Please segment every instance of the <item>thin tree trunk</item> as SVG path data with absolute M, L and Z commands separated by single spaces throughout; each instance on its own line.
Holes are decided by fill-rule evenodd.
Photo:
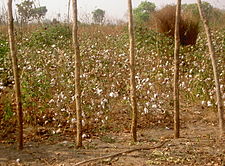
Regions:
M 81 67 L 80 53 L 78 39 L 78 33 L 77 35 L 78 30 L 77 9 L 77 0 L 72 0 L 73 16 L 73 42 L 75 54 L 75 101 L 76 105 L 77 123 L 77 148 L 82 147 L 82 125 L 81 100 L 81 95 L 80 78 L 80 65 Z
M 15 89 L 16 104 L 17 114 L 17 121 L 18 125 L 17 129 L 18 135 L 18 149 L 22 150 L 23 148 L 23 115 L 22 108 L 21 95 L 20 84 L 19 71 L 17 63 L 17 54 L 15 42 L 14 33 L 14 27 L 12 9 L 12 0 L 8 0 L 8 30 L 10 47 L 11 59 L 12 59 L 13 71 L 15 86 L 14 85 Z
M 135 58 L 134 49 L 135 45 L 134 36 L 133 16 L 132 11 L 132 1 L 130 0 L 128 0 L 129 19 L 129 29 L 130 47 L 130 96 L 132 112 L 132 119 L 131 130 L 133 138 L 133 141 L 136 142 L 137 140 L 137 109 L 136 92 L 135 74 Z
M 203 23 L 204 24 L 205 32 L 207 36 L 208 44 L 209 51 L 212 64 L 214 76 L 214 78 L 216 90 L 217 104 L 218 110 L 219 126 L 221 138 L 225 132 L 225 123 L 223 115 L 224 115 L 224 109 L 221 92 L 220 87 L 219 78 L 217 68 L 217 62 L 213 45 L 212 44 L 212 39 L 210 29 L 208 25 L 208 21 L 205 16 L 205 12 L 204 14 L 201 3 L 201 0 L 197 0 L 199 12 Z
M 175 41 L 174 58 L 174 136 L 175 138 L 179 138 L 180 136 L 180 119 L 179 100 L 179 56 L 180 40 L 180 36 L 179 29 L 180 25 L 181 9 L 181 0 L 177 0 L 176 14 L 175 29 L 175 35 L 174 33 Z

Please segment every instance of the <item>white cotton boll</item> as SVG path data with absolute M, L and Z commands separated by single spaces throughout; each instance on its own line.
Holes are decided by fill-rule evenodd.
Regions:
M 56 129 L 56 132 L 57 134 L 61 132 L 61 131 L 60 127 L 57 131 Z
M 87 135 L 86 134 L 82 134 L 82 138 L 87 138 Z
M 181 85 L 181 87 L 185 87 L 185 82 L 182 82 Z
M 111 97 L 113 97 L 114 93 L 112 92 L 110 92 L 109 95 Z
M 147 114 L 148 113 L 148 109 L 146 108 L 144 108 L 144 113 Z
M 160 99 L 159 104 L 163 104 L 163 100 L 162 102 Z
M 158 94 L 154 94 L 154 98 L 157 98 L 158 96 Z
M 113 96 L 118 97 L 119 96 L 118 92 L 115 92 L 115 95 Z
M 211 101 L 207 101 L 207 106 L 209 107 L 213 106 L 212 105 Z
M 62 108 L 61 111 L 62 112 L 66 111 L 66 109 L 64 108 Z
M 204 105 L 206 104 L 206 101 L 201 101 L 201 104 Z
M 154 104 L 153 103 L 152 108 L 157 108 L 157 106 L 158 105 Z
M 118 97 L 118 95 L 119 97 L 118 92 L 110 92 L 109 96 L 112 97 Z
M 166 130 L 170 130 L 170 128 L 166 126 L 165 128 Z
M 86 121 L 82 120 L 82 126 L 85 126 L 85 122 Z
M 107 99 L 103 99 L 101 102 L 101 105 L 104 110 L 108 101 Z
M 27 69 L 30 70 L 33 68 L 30 66 L 29 65 Z
M 83 111 L 82 113 L 82 117 L 85 117 L 85 115 Z
M 151 101 L 155 101 L 155 98 L 151 98 Z
M 99 96 L 100 94 L 101 96 L 101 94 L 103 90 L 98 88 L 97 87 L 96 92 Z
M 149 106 L 150 106 L 150 102 L 147 102 L 146 105 Z

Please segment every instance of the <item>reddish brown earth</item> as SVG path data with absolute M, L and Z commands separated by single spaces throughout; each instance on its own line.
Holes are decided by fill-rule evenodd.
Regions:
M 25 140 L 25 145 L 24 150 L 20 151 L 16 150 L 16 144 L 9 144 L 7 141 L 0 144 L 0 165 L 3 166 L 9 165 L 38 166 L 44 166 L 48 165 L 55 166 L 70 166 L 81 161 L 87 160 L 89 159 L 116 153 L 131 149 L 143 147 L 153 147 L 158 145 L 163 141 L 167 140 L 164 146 L 155 149 L 149 150 L 136 151 L 131 153 L 122 155 L 111 159 L 109 158 L 84 164 L 84 165 L 101 166 L 109 165 L 120 166 L 139 166 L 172 165 L 170 166 L 179 165 L 220 166 L 225 166 L 225 145 L 224 138 L 219 139 L 217 126 L 213 122 L 204 120 L 198 121 L 190 120 L 181 131 L 181 139 L 173 139 L 173 130 L 166 128 L 156 128 L 139 130 L 138 135 L 139 140 L 136 144 L 132 142 L 130 133 L 108 133 L 103 136 L 94 136 L 84 140 L 84 149 L 75 149 L 72 135 L 55 135 L 35 137 Z M 25 131 L 25 135 L 27 136 L 31 135 L 34 129 L 28 127 Z

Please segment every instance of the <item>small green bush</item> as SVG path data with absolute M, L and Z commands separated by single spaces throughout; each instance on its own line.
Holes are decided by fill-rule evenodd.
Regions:
M 26 40 L 25 44 L 30 47 L 42 48 L 54 45 L 59 46 L 63 46 L 65 39 L 67 39 L 71 38 L 72 34 L 72 33 L 71 29 L 67 26 L 59 24 L 55 25 L 50 25 L 43 27 L 40 29 L 32 33 Z

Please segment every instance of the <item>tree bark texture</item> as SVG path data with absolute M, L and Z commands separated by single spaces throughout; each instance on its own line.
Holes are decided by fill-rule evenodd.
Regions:
M 75 100 L 76 106 L 77 124 L 77 138 L 76 140 L 77 144 L 77 148 L 82 147 L 82 118 L 81 101 L 81 93 L 80 76 L 80 70 L 81 62 L 79 46 L 78 39 L 78 28 L 77 11 L 77 0 L 72 0 L 73 22 L 73 42 L 75 54 Z
M 22 150 L 23 148 L 23 117 L 22 106 L 21 97 L 20 80 L 18 64 L 16 47 L 14 35 L 14 27 L 12 9 L 12 0 L 8 0 L 8 29 L 9 39 L 11 58 L 12 59 L 13 71 L 14 80 L 15 86 L 14 84 L 15 92 L 16 101 L 17 117 L 17 122 L 18 126 L 17 128 L 18 138 L 17 136 L 18 142 L 18 149 Z
M 177 0 L 176 12 L 175 31 L 174 38 L 175 36 L 175 40 L 174 57 L 174 138 L 179 138 L 180 136 L 180 118 L 179 97 L 179 56 L 180 40 L 180 36 L 179 29 L 180 25 L 181 9 L 181 0 Z
M 133 141 L 136 142 L 137 140 L 137 108 L 136 91 L 135 74 L 135 57 L 134 48 L 135 50 L 134 31 L 133 19 L 132 8 L 132 1 L 130 0 L 128 0 L 128 4 L 129 18 L 129 29 L 130 47 L 130 97 L 132 112 L 132 119 L 131 130 L 133 138 Z
M 216 89 L 217 105 L 218 109 L 219 127 L 221 138 L 225 132 L 225 128 L 224 113 L 224 109 L 221 92 L 220 88 L 219 77 L 217 67 L 217 62 L 214 49 L 212 42 L 211 31 L 208 24 L 208 21 L 205 16 L 205 13 L 203 12 L 201 0 L 197 0 L 200 16 L 204 25 L 205 31 L 207 38 L 208 45 L 209 51 L 210 56 L 212 64 L 214 76 L 215 85 Z

